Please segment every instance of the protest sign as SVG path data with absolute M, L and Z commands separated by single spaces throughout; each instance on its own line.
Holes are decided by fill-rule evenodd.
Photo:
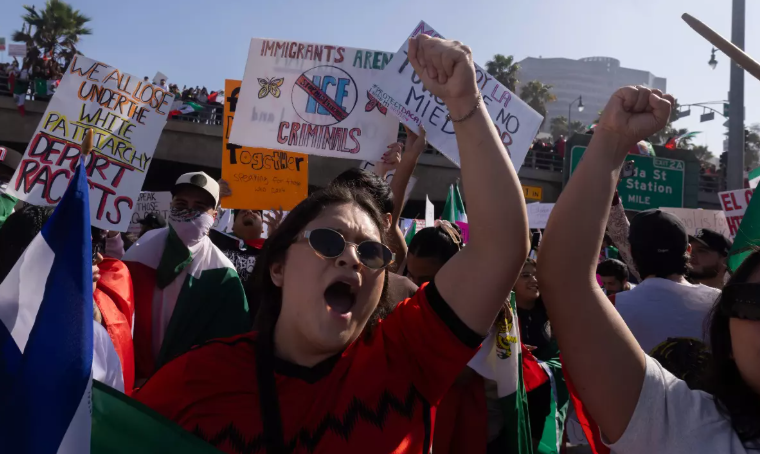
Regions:
M 136 234 L 140 232 L 141 226 L 140 222 L 144 219 L 147 214 L 152 213 L 160 214 L 166 221 L 170 209 L 170 205 L 172 197 L 171 192 L 167 191 L 157 192 L 143 191 L 139 193 L 127 232 Z
M 392 56 L 390 53 L 336 46 L 265 39 L 252 39 L 237 109 L 241 114 L 231 131 L 230 142 L 246 146 L 270 148 L 338 158 L 378 160 L 398 135 L 398 121 L 380 104 L 368 94 L 373 78 L 377 78 Z
M 430 94 L 423 86 L 421 80 L 415 73 L 406 56 L 408 49 L 408 39 L 403 44 L 372 87 L 369 93 L 415 132 L 419 132 L 419 126 L 423 125 L 427 133 L 427 141 L 458 166 L 460 165 L 459 153 L 452 122 L 448 119 L 448 110 L 443 100 Z M 480 65 L 475 64 L 477 82 L 483 101 L 505 147 L 511 158 L 516 171 L 520 168 L 542 122 L 542 116 L 493 78 Z M 409 37 L 414 37 L 421 33 L 435 37 L 442 37 L 430 26 L 422 20 Z
M 553 203 L 545 203 L 535 202 L 527 205 L 527 211 L 529 223 L 529 228 L 542 229 L 546 228 L 547 223 L 551 212 L 555 204 Z
M 8 46 L 8 53 L 9 57 L 26 57 L 27 52 L 27 48 L 26 44 L 17 44 L 10 43 Z
M 380 162 L 373 163 L 368 161 L 362 161 L 359 166 L 360 169 L 377 174 L 378 174 L 377 167 L 380 163 Z M 411 193 L 417 182 L 417 178 L 413 176 L 410 176 L 405 192 L 404 199 L 404 205 L 408 200 Z M 393 169 L 387 172 L 383 177 L 385 179 L 386 183 L 390 184 L 395 174 L 396 170 L 397 169 Z
M 427 195 L 426 196 L 425 219 L 426 226 L 427 225 L 433 225 L 434 221 L 434 206 Z
M 730 233 L 727 223 L 726 217 L 723 211 L 717 210 L 711 210 L 682 208 L 660 207 L 661 211 L 670 213 L 678 217 L 684 224 L 689 235 L 696 235 L 699 229 L 707 229 L 712 230 L 721 234 L 728 238 Z
M 291 210 L 308 195 L 308 155 L 263 148 L 250 148 L 237 145 L 235 141 L 230 141 L 230 131 L 234 129 L 236 113 L 240 106 L 239 94 L 242 81 L 232 80 L 225 80 L 225 92 L 231 95 L 225 99 L 224 107 L 223 128 L 222 178 L 228 182 L 232 195 L 223 199 L 224 208 L 257 209 L 266 209 L 279 208 Z
M 90 192 L 90 211 L 92 226 L 117 231 L 127 231 L 135 204 L 153 156 L 158 139 L 166 122 L 173 97 L 170 93 L 137 77 L 121 72 L 116 68 L 82 56 L 75 56 L 63 77 L 14 175 L 9 193 L 29 203 L 37 205 L 56 205 L 61 198 L 75 170 L 80 154 L 80 148 L 86 129 L 92 129 L 94 134 L 93 151 L 85 159 Z
M 741 190 L 725 191 L 718 194 L 721 205 L 725 214 L 731 239 L 735 237 L 753 194 L 754 189 L 739 189 Z

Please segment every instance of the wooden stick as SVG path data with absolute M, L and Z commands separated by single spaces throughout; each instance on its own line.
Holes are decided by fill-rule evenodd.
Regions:
M 85 156 L 89 155 L 93 147 L 93 128 L 88 128 L 85 133 L 85 136 L 82 143 L 81 153 Z
M 734 61 L 738 65 L 755 77 L 756 79 L 760 80 L 760 64 L 746 53 L 724 38 L 705 24 L 687 13 L 683 13 L 682 18 L 687 24 L 708 41 Z

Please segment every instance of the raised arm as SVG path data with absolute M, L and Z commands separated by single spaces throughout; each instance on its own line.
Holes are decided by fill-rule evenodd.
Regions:
M 596 262 L 620 169 L 629 148 L 637 142 L 663 128 L 670 114 L 673 97 L 642 87 L 623 87 L 613 95 L 604 110 L 586 154 L 561 195 L 551 214 L 539 253 L 538 270 L 542 296 L 563 356 L 563 362 L 582 400 L 608 440 L 614 443 L 623 434 L 636 407 L 645 374 L 645 355 L 624 322 L 598 286 L 595 279 Z
M 475 82 L 475 72 L 470 49 L 460 43 L 420 35 L 410 41 L 408 54 L 409 60 L 425 87 L 447 104 L 452 120 L 467 118 L 453 123 L 461 160 L 461 170 L 465 199 L 470 202 L 467 206 L 470 236 L 467 246 L 446 263 L 436 276 L 435 283 L 442 297 L 465 324 L 480 334 L 487 333 L 515 282 L 529 249 L 528 226 L 525 205 L 517 175 L 484 105 Z

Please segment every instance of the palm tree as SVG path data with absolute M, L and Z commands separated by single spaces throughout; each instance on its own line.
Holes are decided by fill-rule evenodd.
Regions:
M 584 124 L 580 121 L 571 121 L 570 130 L 568 133 L 567 118 L 563 116 L 558 117 L 555 117 L 550 120 L 550 130 L 554 140 L 558 140 L 560 136 L 564 136 L 566 139 L 575 134 L 584 132 L 586 128 Z
M 506 56 L 497 53 L 492 60 L 486 63 L 486 68 L 487 72 L 503 85 L 513 92 L 515 92 L 517 83 L 519 82 L 517 78 L 517 72 L 520 68 L 519 64 L 514 63 L 514 59 L 512 55 Z
M 34 6 L 24 6 L 27 12 L 22 18 L 28 27 L 14 33 L 12 37 L 13 41 L 26 43 L 29 50 L 28 57 L 32 65 L 40 65 L 39 59 L 45 60 L 50 59 L 54 70 L 65 68 L 74 56 L 82 53 L 77 50 L 81 35 L 89 35 L 93 32 L 85 26 L 91 19 L 81 13 L 70 5 L 60 0 L 47 0 L 45 8 L 38 12 Z
M 544 117 L 544 121 L 547 115 L 546 104 L 557 100 L 556 96 L 551 91 L 553 85 L 545 84 L 537 80 L 533 80 L 523 86 L 520 93 L 520 98 L 525 101 L 528 105 Z
M 701 145 L 696 146 L 692 146 L 691 150 L 695 157 L 704 163 L 708 163 L 711 158 L 712 160 L 715 156 L 709 150 L 707 146 Z
M 749 133 L 746 136 L 744 159 L 744 166 L 752 169 L 756 167 L 760 164 L 760 124 L 753 124 L 747 128 Z

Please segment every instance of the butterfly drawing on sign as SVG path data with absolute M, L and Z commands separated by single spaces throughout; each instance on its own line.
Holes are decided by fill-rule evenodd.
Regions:
M 285 78 L 274 78 L 274 77 L 268 80 L 265 78 L 258 78 L 258 81 L 261 87 L 260 91 L 258 93 L 258 98 L 260 99 L 265 97 L 271 93 L 273 97 L 278 98 L 280 97 L 281 91 L 279 87 L 283 84 Z
M 369 100 L 365 107 L 365 112 L 370 112 L 376 107 L 383 115 L 387 115 L 387 107 L 382 104 L 373 96 L 367 91 L 367 96 Z

